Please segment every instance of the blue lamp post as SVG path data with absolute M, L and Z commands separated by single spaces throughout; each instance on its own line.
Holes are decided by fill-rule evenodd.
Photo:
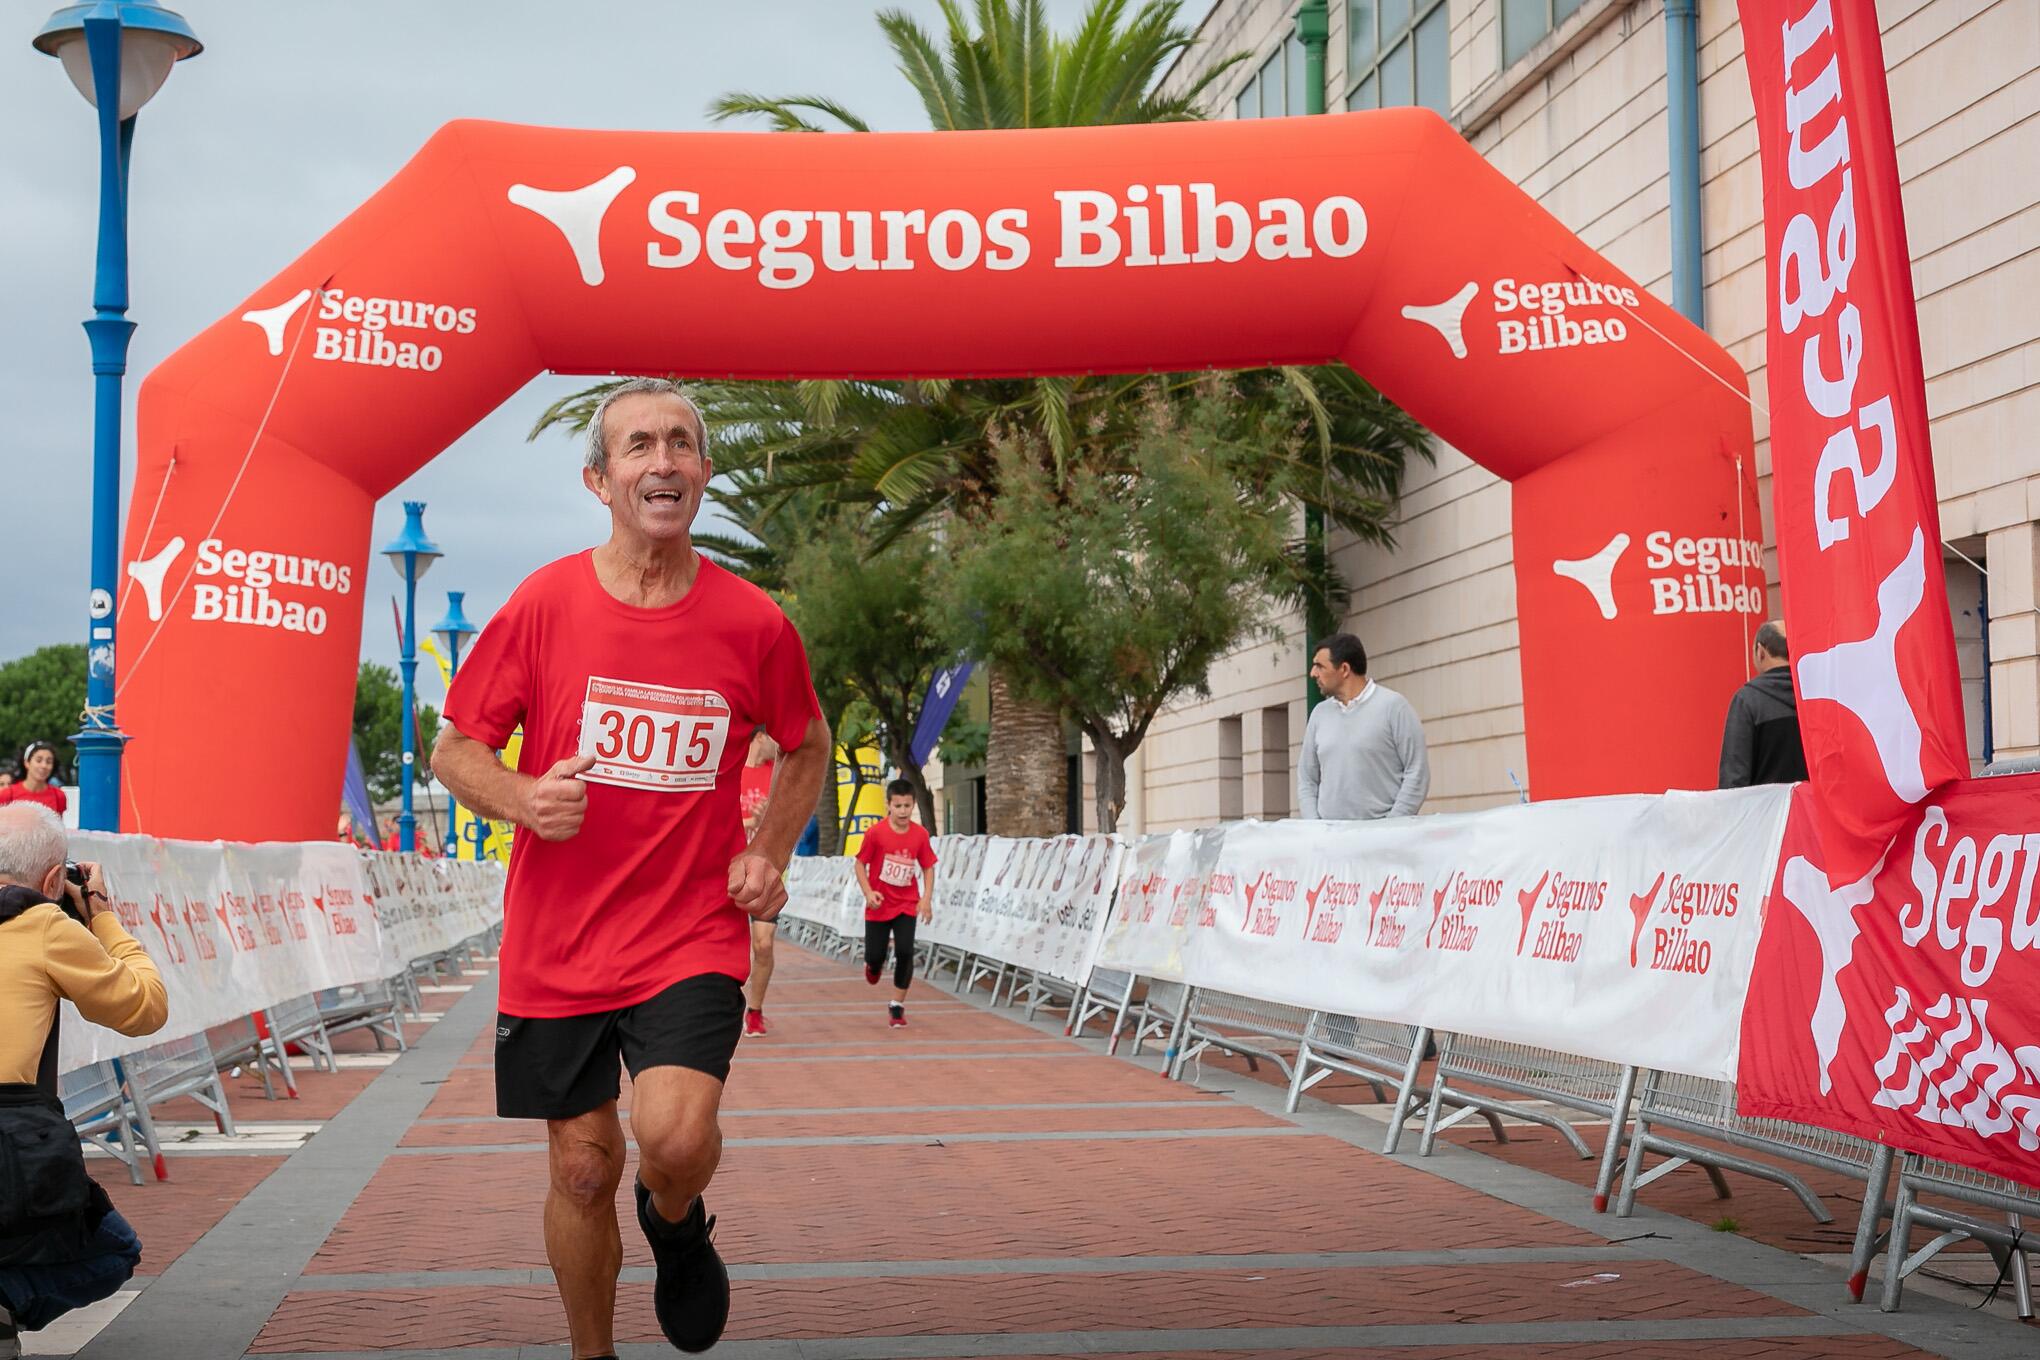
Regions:
M 465 617 L 462 606 L 465 592 L 449 591 L 447 613 L 431 630 L 448 662 L 450 691 L 451 677 L 457 676 L 462 648 L 479 630 Z M 450 835 L 458 832 L 457 801 L 449 796 L 447 825 Z M 456 859 L 461 858 L 461 845 L 456 836 L 450 856 Z
M 118 583 L 122 389 L 133 322 L 128 319 L 127 185 L 135 115 L 165 83 L 174 64 L 203 50 L 191 28 L 181 17 L 150 0 L 98 0 L 58 9 L 33 40 L 36 50 L 59 58 L 73 84 L 98 111 L 100 150 L 100 196 L 93 318 L 85 322 L 95 375 L 92 543 L 88 630 L 88 686 L 82 730 L 72 739 L 79 753 L 80 827 L 89 830 L 118 831 L 121 753 L 126 737 L 119 730 L 114 713 L 115 591 Z M 100 98 L 100 91 L 117 91 L 116 98 Z
M 399 849 L 407 852 L 415 850 L 415 819 L 413 813 L 414 773 L 416 764 L 415 685 L 416 655 L 415 620 L 416 589 L 418 580 L 442 554 L 424 532 L 422 521 L 425 502 L 405 501 L 406 520 L 400 535 L 382 550 L 406 581 L 401 656 L 402 694 L 402 732 L 401 813 L 399 819 Z

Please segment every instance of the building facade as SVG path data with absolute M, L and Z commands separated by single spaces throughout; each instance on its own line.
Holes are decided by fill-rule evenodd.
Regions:
M 2040 755 L 2040 310 L 2040 3 L 2029 0 L 1879 0 L 1895 132 L 1907 212 L 1950 593 L 1962 667 L 1972 764 Z M 1332 111 L 1418 103 L 1437 109 L 1493 164 L 1629 276 L 1671 301 L 1668 9 L 1692 0 L 1331 0 L 1325 106 Z M 1366 643 L 1373 677 L 1408 696 L 1425 724 L 1434 775 L 1426 812 L 1505 804 L 1537 784 L 1525 761 L 1508 487 L 1444 445 L 1409 469 L 1394 550 L 1332 538 L 1333 555 L 1353 593 L 1345 625 Z M 1210 699 L 1180 704 L 1159 720 L 1129 770 L 1128 830 L 1159 830 L 1232 818 L 1294 815 L 1294 771 L 1304 720 L 1302 619 L 1278 616 L 1276 638 L 1240 650 L 1216 670 Z M 1778 608 L 1765 409 L 1765 274 L 1757 140 L 1734 0 L 1697 0 L 1701 268 L 1705 327 L 1749 372 L 1773 612 Z M 1298 116 L 1306 109 L 1296 0 L 1220 0 L 1202 17 L 1196 46 L 1165 79 L 1178 88 L 1230 54 L 1247 53 L 1211 97 L 1213 117 Z M 1580 658 L 1582 702 L 1592 703 L 1593 659 Z M 1730 696 L 1691 720 L 1718 727 Z

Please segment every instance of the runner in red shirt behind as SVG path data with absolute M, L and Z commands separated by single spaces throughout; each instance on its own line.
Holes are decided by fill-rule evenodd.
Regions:
M 776 920 L 753 919 L 750 923 L 751 940 L 750 973 L 745 989 L 747 1002 L 743 1031 L 745 1036 L 765 1037 L 770 1031 L 763 1011 L 765 997 L 775 966 Z M 740 811 L 747 838 L 754 834 L 769 800 L 779 749 L 762 727 L 753 736 L 741 775 L 740 792 Z
M 612 534 L 601 546 L 540 568 L 524 582 L 478 637 L 450 694 L 433 770 L 474 814 L 518 824 L 507 880 L 495 1065 L 499 1116 L 547 1120 L 549 1176 L 543 1227 L 576 1358 L 613 1356 L 615 1291 L 622 1253 L 614 1202 L 627 1151 L 618 1115 L 619 1060 L 632 1071 L 637 1215 L 656 1261 L 655 1312 L 665 1336 L 682 1351 L 706 1351 L 721 1335 L 729 1314 L 729 1282 L 701 1197 L 720 1160 L 719 1102 L 739 1035 L 752 920 L 774 918 L 787 901 L 782 872 L 821 789 L 829 747 L 799 635 L 765 593 L 695 553 L 689 532 L 712 472 L 701 415 L 676 383 L 635 378 L 610 389 L 591 416 L 583 481 L 610 511 Z M 778 790 L 748 839 L 739 818 L 739 786 L 749 735 L 761 726 L 779 743 Z M 494 755 L 520 723 L 525 730 L 518 770 L 505 769 Z
M 915 921 L 930 921 L 936 857 L 927 829 L 911 821 L 917 802 L 913 784 L 900 778 L 887 785 L 887 818 L 866 831 L 852 867 L 866 900 L 866 981 L 873 986 L 880 981 L 889 942 L 894 950 L 894 997 L 887 1007 L 891 1027 L 905 1027 L 904 1003 L 913 976 Z

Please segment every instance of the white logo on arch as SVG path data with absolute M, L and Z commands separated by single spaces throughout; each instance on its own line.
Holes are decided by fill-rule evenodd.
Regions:
M 1554 561 L 1552 569 L 1556 575 L 1576 582 L 1586 589 L 1593 598 L 1604 621 L 1617 618 L 1617 605 L 1612 592 L 1612 574 L 1631 541 L 1627 532 L 1617 532 L 1602 550 L 1586 558 Z
M 142 588 L 149 619 L 153 622 L 160 622 L 162 615 L 162 587 L 167 573 L 185 547 L 185 540 L 180 536 L 174 536 L 153 557 L 130 562 L 126 568 L 127 574 Z
M 312 296 L 313 290 L 307 288 L 300 291 L 284 303 L 265 309 L 253 309 L 243 313 L 241 319 L 257 326 L 265 334 L 269 353 L 272 357 L 281 356 L 283 349 L 284 330 L 291 318 Z
M 562 233 L 575 259 L 584 283 L 592 287 L 604 282 L 605 272 L 600 250 L 600 238 L 604 217 L 621 191 L 635 180 L 635 168 L 621 165 L 597 181 L 574 190 L 546 190 L 519 183 L 511 186 L 507 195 L 510 202 L 543 217 Z
M 1426 325 L 1437 331 L 1446 341 L 1456 359 L 1465 359 L 1468 353 L 1463 330 L 1464 314 L 1479 290 L 1477 282 L 1469 281 L 1461 290 L 1442 302 L 1427 306 L 1408 305 L 1400 310 L 1403 317 Z

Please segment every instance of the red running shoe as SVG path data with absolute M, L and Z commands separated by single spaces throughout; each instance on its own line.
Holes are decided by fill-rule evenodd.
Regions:
M 903 1006 L 895 1003 L 888 1006 L 888 1022 L 890 1027 L 897 1028 L 907 1027 L 907 1023 Z
M 865 979 L 868 985 L 877 985 L 881 976 L 881 970 L 878 966 L 866 965 L 864 972 Z
M 743 1034 L 747 1037 L 765 1037 L 769 1031 L 762 1009 L 747 1008 L 744 1019 Z

